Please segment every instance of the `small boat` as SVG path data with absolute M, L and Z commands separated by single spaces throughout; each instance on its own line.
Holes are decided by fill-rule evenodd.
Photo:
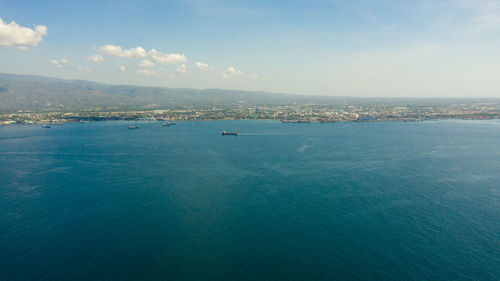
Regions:
M 162 126 L 169 126 L 176 125 L 176 123 L 170 123 L 166 122 L 168 123 L 163 123 Z
M 237 131 L 231 132 L 222 131 L 221 134 L 224 135 L 238 135 L 238 132 Z
M 43 124 L 42 127 L 43 128 L 51 128 L 51 126 L 47 124 Z
M 137 129 L 140 127 L 132 125 L 128 127 L 130 128 L 128 129 Z

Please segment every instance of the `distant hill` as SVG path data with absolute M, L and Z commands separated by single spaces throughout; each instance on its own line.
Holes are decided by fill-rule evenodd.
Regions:
M 472 101 L 464 99 L 414 99 L 358 98 L 298 95 L 281 94 L 258 91 L 250 91 L 211 89 L 167 88 L 161 87 L 146 87 L 122 85 L 114 85 L 78 80 L 68 80 L 41 76 L 9 74 L 0 73 L 0 113 L 7 113 L 22 110 L 45 111 L 58 111 L 71 112 L 91 109 L 104 111 L 168 109 L 179 109 L 191 107 L 207 108 L 216 107 L 232 108 L 271 105 L 287 105 L 306 104 L 337 105 L 342 104 L 356 105 L 369 104 L 374 105 L 379 104 L 394 105 L 468 103 Z
M 161 109 L 191 107 L 209 107 L 216 106 L 231 107 L 257 105 L 290 104 L 296 102 L 302 103 L 315 100 L 313 97 L 246 91 L 211 89 L 201 90 L 197 89 L 177 88 L 146 87 L 119 85 L 111 85 L 79 80 L 68 80 L 39 76 L 7 74 L 0 73 L 0 112 L 12 112 L 20 110 L 43 110 L 66 111 L 77 111 L 92 108 L 98 108 L 102 110 L 128 110 Z

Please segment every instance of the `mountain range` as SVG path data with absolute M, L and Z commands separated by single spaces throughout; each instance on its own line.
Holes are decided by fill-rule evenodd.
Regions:
M 323 98 L 281 94 L 253 91 L 248 91 L 213 89 L 203 89 L 149 87 L 122 85 L 112 85 L 80 80 L 67 80 L 40 76 L 11 74 L 0 73 L 0 112 L 12 112 L 21 110 L 40 111 L 75 111 L 92 109 L 103 110 L 140 110 L 163 109 L 195 107 L 231 107 L 255 105 L 274 105 L 312 102 Z
M 70 112 L 90 110 L 95 111 L 113 111 L 196 108 L 233 108 L 259 106 L 267 106 L 307 104 L 335 105 L 344 104 L 354 105 L 373 104 L 397 105 L 420 104 L 467 103 L 471 100 L 457 99 L 421 99 L 363 98 L 281 94 L 258 91 L 246 91 L 236 90 L 151 87 L 124 85 L 113 85 L 80 80 L 69 80 L 39 76 L 0 73 L 0 113 L 11 113 L 21 111 L 47 111 Z

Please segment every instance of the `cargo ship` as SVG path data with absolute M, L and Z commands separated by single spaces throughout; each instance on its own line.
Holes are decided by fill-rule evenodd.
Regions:
M 224 135 L 238 135 L 238 132 L 237 131 L 231 132 L 222 131 L 221 134 Z

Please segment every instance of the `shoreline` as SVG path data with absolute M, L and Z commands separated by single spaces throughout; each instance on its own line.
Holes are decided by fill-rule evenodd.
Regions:
M 136 119 L 132 120 L 124 119 L 112 119 L 90 120 L 60 121 L 60 120 L 49 122 L 0 122 L 0 127 L 4 126 L 23 125 L 47 125 L 58 126 L 66 124 L 73 124 L 77 123 L 82 124 L 111 121 L 124 122 L 147 122 L 151 123 L 172 122 L 209 122 L 232 121 L 273 121 L 281 123 L 285 125 L 290 124 L 295 125 L 302 124 L 321 123 L 319 124 L 336 123 L 391 123 L 395 122 L 406 123 L 420 123 L 425 122 L 448 121 L 481 121 L 500 120 L 500 118 L 443 118 L 421 119 L 410 120 L 404 119 L 388 119 L 366 120 L 312 120 L 305 122 L 298 122 L 294 120 L 288 120 L 284 121 L 279 119 L 255 119 L 214 119 L 192 120 L 181 119 L 159 120 L 148 120 Z

